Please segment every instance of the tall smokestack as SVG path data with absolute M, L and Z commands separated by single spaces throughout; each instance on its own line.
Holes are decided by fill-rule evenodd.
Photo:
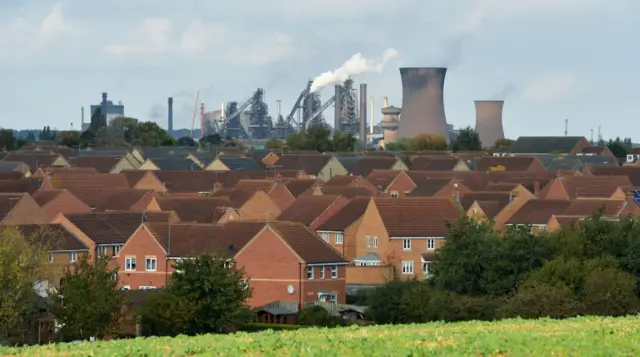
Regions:
M 475 101 L 476 115 L 476 125 L 475 129 L 478 134 L 482 147 L 492 147 L 498 139 L 504 139 L 504 134 L 502 122 L 502 116 L 504 101 L 498 100 L 486 100 L 482 101 Z
M 205 134 L 205 107 L 204 103 L 201 103 L 201 108 L 200 106 L 201 112 L 201 134 L 200 138 L 204 138 Z
M 281 100 L 278 99 L 277 102 L 277 113 L 276 120 L 277 118 L 278 120 L 281 115 Z
M 81 107 L 81 128 L 80 128 L 82 132 L 84 129 L 84 107 Z
M 107 93 L 105 92 L 102 93 L 101 111 L 101 115 L 104 116 L 106 122 L 107 118 Z
M 374 96 L 372 95 L 369 96 L 370 106 L 370 114 L 369 112 L 370 118 L 369 122 L 370 126 L 370 134 L 373 135 L 374 133 Z
M 335 85 L 335 91 L 334 95 L 335 101 L 334 100 L 335 105 L 334 122 L 334 133 L 338 132 L 340 131 L 340 127 L 342 112 L 342 87 L 339 85 Z
M 363 150 L 366 150 L 367 140 L 366 130 L 367 124 L 367 84 L 363 83 L 360 86 L 360 138 L 363 144 Z
M 174 98 L 170 97 L 168 99 L 168 133 L 171 134 L 173 133 L 173 99 Z
M 443 136 L 448 143 L 449 137 L 444 107 L 443 94 L 444 84 L 447 68 L 437 68 L 419 67 L 417 68 L 400 68 L 403 91 L 402 108 L 402 113 L 400 119 L 400 125 L 398 129 L 398 139 L 405 138 L 409 138 L 423 133 Z

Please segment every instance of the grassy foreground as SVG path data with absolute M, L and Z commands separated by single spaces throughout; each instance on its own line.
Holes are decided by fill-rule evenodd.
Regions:
M 217 356 L 378 356 L 634 356 L 640 356 L 640 317 L 622 318 L 579 318 L 561 321 L 545 319 L 535 321 L 517 320 L 506 320 L 494 323 L 474 322 L 452 324 L 436 323 L 413 325 L 354 327 L 335 329 L 307 329 L 275 333 L 270 331 L 252 334 L 243 333 L 232 335 L 207 335 L 195 337 L 161 338 L 144 338 L 128 340 L 52 345 L 18 348 L 0 348 L 0 355 L 41 356 L 178 356 L 196 355 Z

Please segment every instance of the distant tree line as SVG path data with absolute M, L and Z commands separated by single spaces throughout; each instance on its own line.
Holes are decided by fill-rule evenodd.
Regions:
M 640 272 L 640 221 L 627 217 L 614 221 L 602 217 L 600 211 L 576 226 L 560 229 L 551 233 L 534 233 L 530 226 L 510 228 L 501 236 L 494 231 L 491 223 L 478 222 L 466 216 L 450 224 L 446 242 L 435 254 L 435 261 L 431 267 L 433 276 L 425 280 L 392 280 L 382 287 L 371 290 L 364 290 L 350 298 L 351 302 L 368 305 L 370 318 L 377 323 L 420 323 L 430 321 L 490 320 L 513 317 L 532 318 L 546 317 L 565 318 L 582 315 L 621 316 L 640 312 L 639 286 Z
M 291 135 L 284 141 L 274 138 L 270 139 L 265 145 L 266 149 L 271 149 L 287 151 L 307 151 L 330 152 L 352 152 L 356 150 L 357 140 L 353 133 L 346 133 L 336 132 L 333 136 L 329 127 L 325 125 L 314 125 L 303 131 L 297 132 Z
M 625 158 L 627 154 L 631 153 L 633 146 L 631 138 L 627 138 L 621 139 L 618 137 L 615 139 L 609 139 L 607 143 L 602 139 L 597 145 L 601 147 L 607 147 L 616 157 Z

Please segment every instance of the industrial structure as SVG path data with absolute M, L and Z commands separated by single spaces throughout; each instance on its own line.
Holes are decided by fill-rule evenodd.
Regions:
M 400 123 L 397 133 L 397 139 L 414 137 L 418 134 L 425 134 L 442 135 L 448 143 L 450 140 L 449 128 L 446 121 L 443 96 L 444 84 L 447 68 L 439 68 L 419 67 L 417 68 L 400 68 L 401 79 L 402 83 L 402 113 L 400 117 Z
M 113 118 L 125 116 L 124 110 L 124 106 L 121 101 L 116 104 L 109 100 L 108 99 L 108 95 L 105 91 L 102 94 L 102 100 L 100 104 L 90 106 L 91 117 L 99 107 L 103 116 L 104 115 L 108 124 Z
M 168 132 L 171 136 L 173 132 L 173 98 L 171 97 L 169 97 L 167 102 L 168 102 L 168 127 Z
M 399 108 L 394 106 L 390 106 L 388 102 L 388 98 L 384 97 L 383 107 L 381 110 L 383 117 L 382 121 L 380 125 L 383 130 L 383 145 L 395 142 L 396 138 L 397 131 L 400 124 L 399 119 L 402 110 Z
M 482 147 L 492 147 L 498 139 L 504 139 L 504 133 L 502 121 L 502 116 L 504 101 L 498 100 L 485 100 L 481 101 L 475 101 L 476 117 L 476 122 L 475 129 L 478 134 Z

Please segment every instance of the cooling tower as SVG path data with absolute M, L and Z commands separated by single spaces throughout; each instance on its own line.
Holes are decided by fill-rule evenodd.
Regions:
M 489 101 L 475 101 L 476 115 L 476 125 L 475 129 L 479 136 L 482 147 L 492 147 L 498 139 L 504 139 L 504 134 L 502 122 L 502 114 L 504 101 L 491 100 Z
M 397 134 L 397 139 L 414 137 L 419 134 L 430 134 L 443 136 L 448 143 L 449 138 L 444 108 L 443 95 L 444 82 L 447 68 L 437 68 L 419 67 L 417 68 L 400 68 L 403 92 L 402 105 L 402 113 L 400 117 L 400 125 Z

